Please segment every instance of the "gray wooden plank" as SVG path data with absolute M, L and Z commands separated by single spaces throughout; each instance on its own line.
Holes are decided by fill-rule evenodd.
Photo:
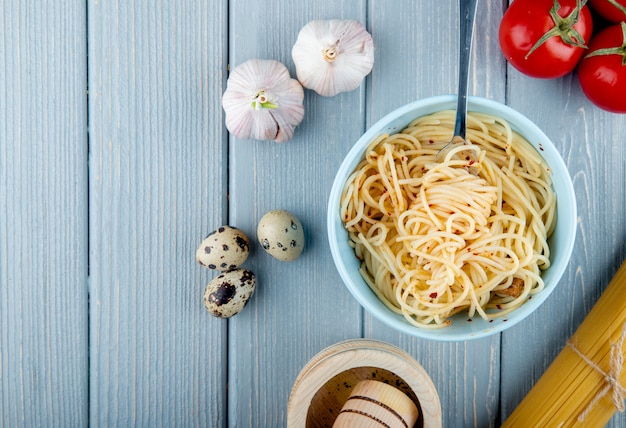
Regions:
M 287 209 L 299 217 L 306 232 L 305 250 L 298 260 L 286 263 L 274 260 L 256 244 L 246 265 L 258 276 L 258 291 L 246 309 L 229 322 L 229 426 L 283 427 L 286 423 L 287 405 L 291 388 L 300 370 L 314 354 L 335 342 L 361 336 L 361 310 L 342 284 L 331 259 L 326 232 L 326 207 L 332 181 L 343 156 L 363 131 L 364 93 L 362 89 L 326 98 L 305 90 L 305 117 L 292 140 L 281 145 L 265 141 L 244 141 L 230 137 L 230 223 L 247 231 L 256 243 L 256 227 L 259 219 L 270 209 Z M 291 49 L 301 28 L 312 19 L 356 19 L 365 24 L 365 1 L 324 3 L 269 0 L 254 2 L 233 0 L 231 4 L 230 53 L 231 68 L 251 58 L 275 59 L 283 62 L 295 77 L 295 69 L 291 56 Z
M 0 2 L 0 426 L 86 426 L 88 414 L 87 242 L 86 12 L 85 3 L 80 1 L 54 2 L 18 1 Z
M 212 274 L 194 262 L 195 249 L 212 227 L 226 221 L 227 209 L 227 149 L 220 100 L 226 73 L 227 2 L 108 2 L 90 1 L 88 5 L 89 42 L 90 212 L 90 422 L 96 426 L 224 426 L 226 422 L 226 322 L 212 317 L 203 308 L 202 293 Z
M 394 109 L 412 101 L 434 95 L 457 93 L 459 32 L 451 30 L 458 27 L 458 2 L 451 0 L 443 2 L 417 2 L 411 1 L 395 2 L 392 9 L 387 2 L 372 0 L 369 12 L 369 20 L 373 35 L 378 42 L 377 60 L 368 89 L 367 117 L 369 126 Z M 365 335 L 395 344 L 408 352 L 429 372 L 438 391 L 442 405 L 443 426 L 463 427 L 468 426 L 496 426 L 500 394 L 499 386 L 500 348 L 499 336 L 462 343 L 441 343 L 418 339 L 398 333 L 368 315 L 365 318 Z M 504 102 L 505 92 L 505 63 L 499 54 L 497 42 L 497 29 L 503 6 L 498 2 L 479 1 L 478 6 L 471 63 L 469 90 L 471 95 L 481 96 Z
M 626 116 L 603 112 L 586 100 L 574 73 L 557 80 L 539 80 L 529 78 L 509 68 L 509 104 L 535 122 L 555 143 L 568 166 L 574 185 L 577 201 L 579 224 L 575 247 L 569 266 L 558 287 L 540 309 L 527 320 L 503 335 L 502 418 L 509 415 L 551 363 L 580 324 L 626 257 L 626 224 L 623 220 L 623 212 L 626 205 L 625 177 L 626 153 L 622 142 L 626 136 Z M 626 425 L 626 417 L 618 412 L 607 426 L 616 427 Z M 537 94 L 541 94 L 541 102 L 537 102 Z

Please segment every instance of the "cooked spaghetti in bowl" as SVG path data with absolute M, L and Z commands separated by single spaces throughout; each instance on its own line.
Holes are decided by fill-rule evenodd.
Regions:
M 524 318 L 548 296 L 562 275 L 572 251 L 575 234 L 575 198 L 567 170 L 553 144 L 536 126 L 518 113 L 498 103 L 480 98 L 469 98 L 467 145 L 453 148 L 442 162 L 435 162 L 436 153 L 452 138 L 455 97 L 434 97 L 405 106 L 378 122 L 356 143 L 339 170 L 330 197 L 328 219 L 331 250 L 338 269 L 349 290 L 368 311 L 391 326 L 418 336 L 444 340 L 456 340 L 484 336 L 501 330 Z M 458 155 L 468 150 L 475 151 L 476 164 Z M 477 175 L 470 174 L 469 167 L 478 171 Z

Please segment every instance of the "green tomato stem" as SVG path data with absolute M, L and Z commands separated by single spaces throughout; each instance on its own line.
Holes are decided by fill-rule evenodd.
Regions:
M 622 13 L 626 15 L 626 7 L 625 7 L 617 2 L 616 0 L 607 0 L 608 2 L 616 8 Z
M 542 36 L 529 51 L 525 56 L 525 60 L 537 49 L 549 39 L 556 36 L 560 37 L 564 43 L 577 47 L 586 48 L 585 41 L 581 34 L 573 27 L 578 21 L 582 8 L 585 4 L 587 0 L 577 0 L 576 8 L 566 17 L 561 17 L 558 13 L 558 11 L 561 7 L 558 0 L 554 0 L 553 8 L 550 11 L 550 15 L 555 25 Z
M 586 55 L 585 58 L 596 56 L 611 55 L 618 55 L 622 57 L 621 64 L 622 62 L 622 66 L 626 66 L 626 23 L 622 21 L 620 24 L 622 31 L 622 45 L 613 47 L 605 48 L 598 49 Z

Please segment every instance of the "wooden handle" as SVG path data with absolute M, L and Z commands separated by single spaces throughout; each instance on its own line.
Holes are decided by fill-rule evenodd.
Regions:
M 373 428 L 389 427 L 394 428 L 412 428 L 417 420 L 419 413 L 415 404 L 405 393 L 394 387 L 382 382 L 370 380 L 363 380 L 355 386 L 350 396 L 342 408 L 340 413 L 334 423 L 333 428 L 346 428 L 350 427 Z

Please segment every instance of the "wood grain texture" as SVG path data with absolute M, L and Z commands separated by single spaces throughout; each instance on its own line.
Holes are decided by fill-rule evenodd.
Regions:
M 319 351 L 345 339 L 368 337 L 396 345 L 416 359 L 430 375 L 441 399 L 444 427 L 497 427 L 513 411 L 565 344 L 597 300 L 626 256 L 626 145 L 626 116 L 603 112 L 584 99 L 575 74 L 551 81 L 527 78 L 504 63 L 497 42 L 497 28 L 507 2 L 480 0 L 469 86 L 471 94 L 505 102 L 531 119 L 554 140 L 570 170 L 578 201 L 579 228 L 573 257 L 560 285 L 536 313 L 501 335 L 465 343 L 432 343 L 395 332 L 363 312 L 342 283 L 331 259 L 326 229 L 326 207 L 332 181 L 342 159 L 366 128 L 394 109 L 415 99 L 457 91 L 457 1 L 369 0 L 318 2 L 277 0 L 145 1 L 44 2 L 9 0 L 0 3 L 0 426 L 153 426 L 270 427 L 286 425 L 289 393 L 301 369 Z M 305 90 L 305 117 L 290 143 L 241 141 L 227 134 L 220 101 L 230 69 L 251 58 L 279 59 L 296 75 L 290 52 L 300 29 L 312 19 L 351 18 L 365 23 L 376 44 L 374 71 L 357 90 L 326 98 Z M 216 275 L 195 263 L 194 251 L 206 234 L 225 223 L 243 229 L 253 242 L 250 258 L 243 265 L 257 274 L 258 290 L 242 313 L 227 321 L 211 317 L 201 304 L 204 286 Z M 256 244 L 256 227 L 261 216 L 271 209 L 288 209 L 300 218 L 307 234 L 304 254 L 294 262 L 275 261 Z M 626 426 L 626 416 L 617 413 L 608 427 Z
M 224 426 L 226 422 L 226 322 L 212 317 L 203 309 L 202 293 L 212 274 L 194 261 L 195 249 L 212 228 L 227 222 L 227 147 L 220 100 L 225 83 L 227 22 L 226 1 L 196 2 L 89 2 L 90 219 L 90 422 L 97 426 Z
M 0 1 L 0 426 L 86 426 L 88 413 L 87 390 L 88 367 L 87 350 L 87 181 L 86 70 L 86 11 L 84 2 Z
M 229 322 L 229 426 L 285 427 L 290 390 L 300 370 L 312 356 L 325 347 L 344 339 L 361 337 L 361 309 L 343 285 L 333 265 L 326 234 L 326 208 L 332 180 L 343 156 L 363 131 L 364 116 L 363 91 L 357 90 L 326 99 L 307 89 L 305 95 L 305 118 L 296 130 L 293 140 L 281 145 L 273 142 L 230 140 L 230 223 L 242 228 L 256 241 L 256 225 L 265 212 L 274 209 L 286 209 L 301 219 L 307 240 L 302 256 L 295 261 L 286 263 L 275 260 L 256 245 L 246 265 L 259 276 L 257 292 L 245 310 Z M 311 20 L 339 18 L 356 19 L 365 24 L 365 1 L 323 3 L 319 2 L 263 1 L 253 2 L 233 0 L 231 4 L 230 55 L 231 68 L 251 58 L 274 59 L 283 62 L 294 77 L 295 71 L 290 52 L 301 28 Z
M 626 197 L 625 182 L 626 150 L 621 142 L 626 132 L 626 117 L 605 112 L 592 105 L 582 93 L 575 73 L 560 79 L 545 81 L 528 78 L 509 68 L 509 104 L 535 122 L 555 143 L 566 163 L 573 181 L 576 194 L 579 226 L 574 251 L 567 270 L 558 287 L 534 315 L 503 335 L 502 378 L 503 415 L 509 414 L 523 398 L 553 360 L 586 316 L 626 257 L 626 225 L 623 220 Z M 625 426 L 626 416 L 618 413 L 608 425 L 612 427 Z M 537 102 L 537 94 L 541 94 L 541 102 Z
M 458 32 L 449 30 L 458 27 L 458 1 L 441 2 L 403 2 L 390 9 L 385 1 L 373 1 L 369 14 L 372 31 L 379 47 L 377 61 L 367 93 L 368 126 L 394 109 L 417 99 L 435 95 L 457 93 L 459 45 Z M 366 315 L 365 334 L 397 345 L 409 352 L 430 374 L 441 398 L 443 410 L 443 426 L 466 427 L 487 427 L 496 425 L 500 395 L 499 385 L 500 343 L 499 336 L 463 343 L 440 343 L 413 338 L 398 333 Z M 497 23 L 502 14 L 502 5 L 494 2 L 478 1 L 468 89 L 471 95 L 482 96 L 504 102 L 505 90 L 505 65 L 497 44 Z M 399 27 L 404 31 L 389 31 Z

